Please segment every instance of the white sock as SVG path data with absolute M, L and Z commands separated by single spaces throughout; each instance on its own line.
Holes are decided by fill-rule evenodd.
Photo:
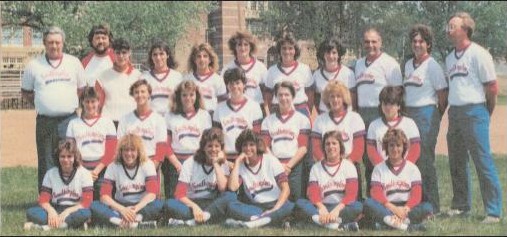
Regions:
M 326 228 L 336 230 L 339 228 L 339 224 L 341 223 L 341 218 L 338 218 L 337 222 L 330 223 L 326 224 L 323 224 L 320 222 L 319 215 L 314 215 L 313 214 L 312 219 L 314 222 L 315 223 Z
M 248 228 L 254 228 L 261 227 L 270 223 L 271 221 L 271 217 L 262 217 L 252 221 L 244 222 L 243 225 Z
M 112 217 L 108 220 L 113 224 L 119 226 L 121 225 L 122 219 L 121 219 L 117 217 Z

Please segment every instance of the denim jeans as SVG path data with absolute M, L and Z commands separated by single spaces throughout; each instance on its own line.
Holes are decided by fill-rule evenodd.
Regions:
M 232 202 L 237 200 L 236 193 L 232 192 L 223 192 L 220 196 L 213 200 L 207 199 L 202 199 L 192 200 L 204 211 L 210 213 L 211 221 L 215 221 L 224 220 L 228 212 L 227 209 L 228 204 Z M 165 202 L 165 208 L 167 216 L 182 220 L 189 220 L 194 218 L 192 209 L 184 204 L 180 201 L 175 199 L 170 199 Z
M 95 223 L 101 225 L 111 225 L 110 218 L 114 217 L 121 218 L 120 213 L 114 210 L 110 207 L 99 201 L 94 201 L 91 206 L 92 215 Z M 143 215 L 143 221 L 157 220 L 161 217 L 164 203 L 160 200 L 156 199 L 148 204 L 138 212 Z M 122 203 L 123 206 L 131 206 L 135 204 L 128 204 Z
M 252 203 L 244 203 L 237 200 L 229 203 L 228 207 L 229 217 L 239 220 L 244 221 L 250 221 L 252 216 L 257 216 L 261 215 L 265 211 L 271 209 L 276 203 L 276 201 L 268 203 L 260 203 L 256 204 Z M 290 215 L 295 205 L 294 203 L 287 200 L 279 209 L 269 214 L 268 216 L 271 217 L 271 223 L 281 222 L 284 218 Z
M 471 207 L 472 191 L 470 187 L 471 183 L 469 163 L 469 156 L 473 159 L 477 173 L 484 206 L 486 213 L 491 216 L 500 217 L 502 208 L 502 193 L 499 179 L 495 164 L 491 153 L 489 132 L 490 118 L 487 108 L 484 104 L 474 104 L 462 106 L 451 106 L 449 110 L 449 129 L 447 134 L 447 138 L 449 153 L 449 163 L 453 190 L 452 209 L 459 209 L 463 211 L 469 211 Z
M 77 228 L 82 227 L 87 220 L 91 218 L 91 212 L 89 208 L 82 208 L 70 214 L 66 217 L 65 222 L 71 228 Z M 27 220 L 36 224 L 41 225 L 48 225 L 48 214 L 45 209 L 41 208 L 40 206 L 36 206 L 31 208 L 27 210 Z M 53 206 L 59 215 L 62 212 L 70 206 L 53 205 Z
M 354 201 L 344 207 L 341 211 L 339 215 L 343 223 L 349 223 L 355 221 L 362 212 L 364 206 L 360 202 Z M 314 215 L 318 215 L 318 210 L 309 200 L 305 199 L 299 199 L 296 203 L 296 207 L 304 213 L 310 218 Z M 338 204 L 324 204 L 330 213 Z
M 379 111 L 377 107 L 359 107 L 358 112 L 362 118 L 364 122 L 366 130 L 366 135 L 368 132 L 369 126 L 371 122 L 380 117 Z M 370 187 L 371 177 L 373 170 L 374 166 L 373 165 L 370 161 L 368 157 L 366 143 L 365 141 L 365 145 L 363 157 L 362 157 L 365 168 L 366 193 L 366 197 L 370 197 Z M 359 199 L 363 197 L 358 197 Z M 360 179 L 359 182 L 361 181 Z
M 383 205 L 374 199 L 369 198 L 364 201 L 364 213 L 366 217 L 373 220 L 374 222 L 383 223 L 383 218 L 386 216 L 395 215 Z M 432 205 L 427 202 L 423 202 L 418 205 L 412 208 L 408 214 L 409 219 L 411 224 L 418 224 L 425 220 L 427 217 L 433 213 Z M 405 204 L 400 203 L 399 206 L 403 206 Z

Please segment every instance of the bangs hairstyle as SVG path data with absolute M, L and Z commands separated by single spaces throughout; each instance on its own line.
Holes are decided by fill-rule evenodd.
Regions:
M 61 170 L 61 165 L 59 161 L 59 156 L 61 152 L 66 151 L 70 153 L 74 156 L 74 160 L 73 167 L 75 169 L 80 166 L 81 166 L 82 162 L 82 157 L 74 139 L 63 139 L 65 140 L 60 140 L 57 148 L 55 149 L 54 154 L 54 164 L 59 168 L 57 169 Z
M 241 68 L 236 67 L 236 68 L 229 69 L 224 72 L 224 76 L 223 76 L 226 87 L 229 83 L 234 82 L 240 80 L 245 86 L 246 84 L 246 76 L 245 71 Z
M 148 64 L 150 68 L 150 69 L 154 69 L 155 65 L 152 58 L 153 51 L 156 49 L 159 49 L 163 51 L 167 54 L 167 59 L 166 64 L 169 68 L 174 69 L 177 67 L 174 56 L 167 43 L 159 39 L 156 39 L 150 48 L 148 55 Z
M 207 43 L 203 43 L 199 45 L 194 45 L 191 50 L 191 53 L 188 60 L 188 70 L 194 72 L 198 71 L 197 70 L 197 66 L 195 62 L 195 60 L 197 57 L 198 53 L 205 51 L 209 56 L 210 61 L 209 66 L 210 70 L 216 73 L 217 72 L 219 68 L 218 61 L 218 57 L 213 48 Z
M 204 103 L 200 93 L 199 90 L 198 86 L 191 80 L 183 80 L 178 86 L 173 95 L 173 101 L 176 101 L 172 105 L 171 111 L 175 114 L 181 114 L 181 115 L 185 114 L 183 107 L 182 96 L 183 92 L 191 91 L 195 92 L 196 96 L 196 99 L 194 103 L 194 108 L 196 112 L 200 109 L 204 109 Z
M 405 157 L 406 153 L 407 153 L 409 144 L 408 139 L 405 134 L 401 129 L 389 129 L 386 133 L 382 139 L 382 148 L 387 155 L 388 153 L 388 147 L 389 143 L 394 143 L 398 144 L 401 143 L 403 144 L 403 148 L 402 157 Z
M 345 155 L 345 148 L 342 136 L 344 135 L 340 132 L 336 130 L 332 130 L 330 131 L 329 131 L 324 134 L 322 142 L 321 147 L 324 152 L 325 159 L 327 159 L 327 155 L 325 151 L 325 146 L 326 140 L 332 137 L 339 141 L 340 151 L 340 157 L 343 159 Z
M 107 35 L 109 39 L 109 43 L 112 44 L 113 40 L 113 35 L 108 24 L 104 23 L 102 24 L 101 24 L 93 26 L 88 35 L 88 41 L 91 47 L 93 47 L 92 43 L 93 39 L 93 37 L 97 34 Z
M 82 102 L 86 99 L 95 99 L 100 100 L 100 94 L 98 93 L 97 92 L 93 86 L 86 86 L 84 89 L 82 95 L 81 93 L 80 101 Z
M 319 63 L 323 68 L 325 65 L 325 53 L 327 53 L 334 49 L 336 49 L 339 57 L 337 62 L 341 64 L 342 56 L 346 54 L 346 49 L 339 40 L 333 37 L 334 38 L 328 39 L 327 39 L 320 44 L 318 48 L 317 57 Z
M 421 37 L 426 43 L 428 47 L 427 51 L 429 52 L 430 54 L 432 49 L 434 36 L 432 31 L 430 27 L 426 25 L 421 24 L 417 24 L 411 28 L 409 35 L 410 43 L 412 43 L 413 39 L 418 35 L 422 36 Z
M 243 40 L 249 43 L 250 47 L 250 50 L 249 55 L 252 57 L 257 52 L 256 41 L 254 37 L 250 32 L 244 31 L 243 32 L 237 31 L 228 41 L 228 45 L 229 49 L 233 52 L 234 56 L 237 57 L 236 46 L 239 43 Z
M 284 81 L 277 83 L 274 88 L 275 96 L 277 96 L 279 88 L 285 88 L 289 89 L 290 93 L 292 96 L 292 98 L 294 98 L 296 93 L 295 88 L 292 82 L 290 81 Z
M 200 145 L 194 156 L 194 160 L 198 163 L 200 164 L 204 164 L 206 163 L 206 159 L 207 157 L 205 153 L 205 149 L 206 145 L 210 142 L 216 141 L 220 144 L 222 152 L 224 148 L 224 136 L 222 130 L 218 128 L 214 127 L 213 128 L 207 129 L 203 132 L 200 142 Z
M 138 80 L 130 86 L 129 91 L 129 95 L 133 97 L 134 95 L 134 90 L 143 85 L 147 86 L 148 91 L 150 96 L 151 96 L 152 92 L 152 88 L 150 84 L 144 79 L 140 80 Z
M 322 93 L 322 100 L 328 109 L 330 109 L 330 105 L 329 98 L 331 94 L 336 93 L 340 95 L 343 101 L 343 103 L 347 108 L 352 105 L 351 104 L 351 97 L 349 89 L 341 82 L 336 80 L 333 80 L 328 82 Z
M 284 43 L 287 43 L 294 46 L 295 50 L 294 60 L 296 60 L 300 57 L 301 53 L 301 50 L 294 36 L 290 33 L 288 33 L 277 41 L 276 45 L 276 49 L 280 57 L 281 57 L 281 50 Z
M 385 86 L 381 91 L 379 95 L 379 102 L 380 102 L 378 107 L 379 111 L 379 113 L 385 120 L 385 115 L 384 115 L 381 107 L 383 102 L 384 103 L 389 104 L 394 104 L 400 106 L 400 111 L 398 111 L 400 115 L 405 115 L 404 111 L 405 111 L 404 93 L 404 89 L 403 86 Z
M 124 49 L 126 50 L 130 50 L 131 48 L 130 44 L 129 43 L 126 39 L 122 38 L 118 38 L 118 39 L 113 41 L 113 43 L 112 47 L 114 51 L 119 51 Z
M 475 29 L 475 22 L 468 12 L 458 12 L 454 14 L 448 19 L 448 23 L 452 18 L 456 17 L 461 18 L 463 22 L 462 29 L 464 29 L 467 33 L 468 38 L 471 39 Z
M 123 158 L 122 160 L 123 152 L 124 150 L 128 148 L 133 148 L 137 151 L 138 155 L 137 159 L 138 163 L 138 164 L 142 164 L 148 160 L 142 140 L 140 137 L 134 134 L 127 134 L 122 137 L 119 141 L 117 146 L 116 157 L 115 162 L 119 164 L 123 164 Z
M 236 150 L 239 154 L 240 153 L 242 152 L 242 148 L 246 143 L 246 142 L 250 141 L 256 144 L 257 150 L 257 155 L 261 155 L 265 153 L 266 151 L 265 145 L 262 139 L 250 129 L 244 129 L 240 134 L 236 140 L 235 145 Z

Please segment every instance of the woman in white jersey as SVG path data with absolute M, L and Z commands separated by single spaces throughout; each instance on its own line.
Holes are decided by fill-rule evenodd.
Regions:
M 55 152 L 54 161 L 57 166 L 51 169 L 45 174 L 38 200 L 39 206 L 28 209 L 27 214 L 27 221 L 24 226 L 25 230 L 33 229 L 38 229 L 47 230 L 55 228 L 76 228 L 86 226 L 85 223 L 92 216 L 89 208 L 93 198 L 93 180 L 88 170 L 81 166 L 81 155 L 78 148 L 73 140 L 62 140 Z

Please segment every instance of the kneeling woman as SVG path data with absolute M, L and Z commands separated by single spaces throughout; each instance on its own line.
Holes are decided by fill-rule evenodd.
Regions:
M 296 205 L 317 224 L 330 229 L 335 229 L 357 231 L 359 226 L 356 221 L 362 210 L 362 204 L 357 201 L 358 178 L 356 169 L 353 163 L 349 160 L 345 158 L 345 149 L 342 137 L 342 133 L 337 131 L 329 131 L 324 136 L 322 150 L 325 152 L 323 160 L 314 164 L 310 172 L 309 182 L 307 190 L 307 195 L 310 200 L 300 199 L 297 201 Z
M 54 228 L 83 227 L 85 222 L 92 216 L 89 208 L 93 198 L 93 181 L 90 172 L 81 166 L 81 155 L 74 141 L 69 140 L 60 142 L 55 154 L 55 162 L 56 166 L 48 171 L 45 175 L 38 200 L 40 206 L 31 208 L 27 212 L 27 217 L 28 221 L 23 228 L 28 229 L 34 228 L 48 230 Z
M 136 135 L 128 134 L 121 138 L 118 145 L 116 161 L 109 165 L 104 176 L 104 182 L 101 188 L 101 196 L 100 201 L 94 201 L 91 208 L 94 220 L 100 224 L 112 224 L 124 228 L 137 228 L 139 224 L 153 224 L 159 217 L 163 208 L 163 202 L 155 199 L 158 192 L 158 188 L 157 176 L 154 163 L 146 156 L 143 144 L 141 138 Z M 113 199 L 112 195 L 113 186 L 117 189 Z
M 211 218 L 216 220 L 226 215 L 226 209 L 229 202 L 236 200 L 236 194 L 231 192 L 225 192 L 227 188 L 227 179 L 229 175 L 229 166 L 225 163 L 224 144 L 224 137 L 221 129 L 216 128 L 212 128 L 204 131 L 200 142 L 200 146 L 193 158 L 187 159 L 183 164 L 176 188 L 175 199 L 169 199 L 166 203 L 166 209 L 170 217 L 168 225 L 186 224 L 192 226 L 198 223 L 202 223 L 206 222 Z
M 263 142 L 251 129 L 246 129 L 238 136 L 235 146 L 237 151 L 241 153 L 235 161 L 229 180 L 229 189 L 236 192 L 243 184 L 243 190 L 246 196 L 247 201 L 244 203 L 237 200 L 229 203 L 228 208 L 229 217 L 233 218 L 227 220 L 225 224 L 236 226 L 241 226 L 250 228 L 259 227 L 274 222 L 281 221 L 291 213 L 295 203 L 288 201 L 290 190 L 288 183 L 288 178 L 282 165 L 278 159 L 270 154 L 265 153 L 265 147 Z

